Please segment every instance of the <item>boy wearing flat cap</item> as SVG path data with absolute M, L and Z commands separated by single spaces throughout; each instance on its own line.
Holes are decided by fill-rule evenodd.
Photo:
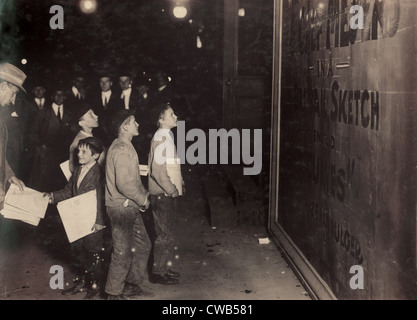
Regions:
M 69 151 L 69 169 L 72 174 L 75 168 L 78 163 L 77 158 L 78 146 L 78 142 L 82 139 L 89 137 L 93 137 L 93 129 L 99 127 L 99 118 L 94 112 L 92 108 L 89 104 L 85 103 L 81 103 L 79 109 L 75 113 L 74 121 L 78 121 L 78 126 L 81 128 L 78 132 L 70 146 Z M 97 161 L 99 165 L 104 166 L 105 156 L 105 151 L 103 151 Z
M 7 63 L 0 63 L 0 105 L 1 109 L 0 116 L 0 210 L 3 209 L 7 182 L 15 184 L 22 190 L 24 189 L 25 185 L 21 180 L 16 177 L 14 172 L 10 167 L 6 157 L 6 150 L 7 146 L 8 132 L 3 115 L 3 108 L 10 103 L 14 101 L 19 90 L 23 90 L 26 94 L 26 90 L 22 86 L 26 78 L 26 74 L 18 68 L 11 64 Z
M 124 300 L 147 295 L 140 286 L 143 281 L 151 248 L 151 243 L 140 212 L 144 212 L 149 207 L 148 192 L 143 185 L 139 172 L 139 161 L 138 156 L 131 142 L 133 137 L 138 135 L 138 125 L 135 119 L 133 110 L 122 109 L 111 116 L 112 128 L 117 137 L 108 149 L 105 168 L 106 180 L 105 201 L 112 231 L 113 248 L 105 290 L 108 295 L 108 300 Z

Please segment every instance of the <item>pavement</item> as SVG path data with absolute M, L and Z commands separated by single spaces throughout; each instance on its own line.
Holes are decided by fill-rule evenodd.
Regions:
M 152 293 L 153 297 L 144 297 L 140 300 L 311 300 L 308 294 L 271 239 L 265 227 L 251 225 L 227 227 L 210 225 L 201 183 L 201 172 L 191 166 L 182 171 L 186 185 L 186 195 L 180 199 L 178 214 L 175 224 L 176 243 L 173 269 L 181 274 L 179 285 L 167 285 L 151 284 L 146 278 L 142 286 L 144 290 Z M 0 217 L 0 300 L 82 300 L 86 295 L 82 293 L 68 297 L 61 294 L 62 289 L 52 289 L 49 282 L 54 275 L 53 266 L 63 266 L 65 288 L 69 288 L 72 284 L 65 250 L 56 245 L 60 240 L 52 235 L 51 230 L 46 227 L 34 227 L 19 221 L 6 219 Z

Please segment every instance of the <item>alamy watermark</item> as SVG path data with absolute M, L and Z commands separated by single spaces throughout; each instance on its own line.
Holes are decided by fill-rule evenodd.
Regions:
M 59 5 L 53 5 L 52 7 L 51 5 L 49 12 L 50 14 L 54 14 L 51 18 L 49 22 L 50 28 L 54 30 L 55 29 L 64 29 L 64 9 Z
M 350 20 L 349 22 L 350 28 L 354 30 L 359 29 L 363 30 L 364 28 L 364 10 L 362 6 L 358 5 L 355 5 L 350 8 L 349 13 L 354 15 Z
M 62 266 L 58 265 L 55 265 L 51 266 L 49 273 L 53 274 L 53 275 L 50 280 L 49 284 L 51 289 L 55 290 L 58 289 L 64 289 L 64 270 Z
M 229 164 L 229 158 L 231 157 L 231 164 L 244 164 L 248 166 L 243 168 L 243 175 L 258 175 L 262 169 L 262 129 L 254 129 L 252 138 L 251 129 L 243 129 L 240 131 L 236 129 L 209 129 L 208 134 L 208 138 L 203 130 L 196 128 L 189 130 L 186 134 L 184 121 L 177 121 L 177 157 L 175 154 L 175 149 L 174 144 L 167 142 L 174 139 L 173 135 L 171 131 L 158 131 L 154 137 L 155 141 L 166 141 L 157 146 L 154 153 L 155 161 L 159 164 L 164 164 L 170 162 L 167 160 L 178 158 L 181 164 L 187 163 L 192 165 L 197 164 Z M 195 142 L 186 148 L 186 141 Z M 231 140 L 231 152 L 229 152 L 229 143 Z
M 362 266 L 358 265 L 353 265 L 355 266 L 351 266 L 350 270 L 350 274 L 354 274 L 351 278 L 349 282 L 349 285 L 352 290 L 356 290 L 358 289 L 363 290 L 364 288 L 364 271 Z

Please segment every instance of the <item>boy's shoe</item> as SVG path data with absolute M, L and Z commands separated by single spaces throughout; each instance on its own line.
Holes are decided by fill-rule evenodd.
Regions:
M 154 295 L 154 293 L 146 291 L 143 290 L 140 286 L 128 283 L 126 283 L 123 291 L 123 295 L 128 299 L 132 299 L 144 297 L 153 297 Z
M 143 295 L 144 292 L 140 286 L 129 283 L 125 283 L 125 285 L 123 291 L 123 295 L 127 297 Z
M 102 300 L 103 298 L 101 291 L 99 288 L 94 289 L 90 288 L 87 292 L 87 294 L 84 299 L 87 300 Z
M 127 297 L 126 297 L 122 294 L 118 295 L 109 295 L 107 296 L 107 300 L 128 300 Z
M 88 289 L 84 281 L 78 281 L 80 282 L 76 282 L 74 286 L 68 289 L 63 290 L 62 293 L 62 294 L 66 296 L 73 295 L 80 293 L 84 293 L 87 292 Z
M 180 273 L 176 272 L 177 271 L 173 271 L 169 269 L 168 268 L 167 274 L 168 276 L 176 278 L 180 277 Z
M 151 274 L 149 277 L 149 281 L 152 283 L 156 284 L 171 285 L 175 285 L 179 283 L 179 280 L 170 276 L 167 274 L 163 275 L 157 274 Z

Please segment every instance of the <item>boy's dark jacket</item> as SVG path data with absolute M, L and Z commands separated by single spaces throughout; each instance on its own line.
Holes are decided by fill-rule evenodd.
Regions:
M 105 214 L 104 190 L 105 182 L 105 176 L 103 171 L 101 167 L 97 162 L 87 173 L 83 179 L 81 183 L 79 188 L 77 188 L 77 183 L 81 170 L 81 166 L 76 167 L 73 174 L 65 187 L 59 191 L 53 192 L 54 198 L 55 203 L 80 195 L 96 189 L 97 197 L 97 213 L 96 224 L 106 225 Z

